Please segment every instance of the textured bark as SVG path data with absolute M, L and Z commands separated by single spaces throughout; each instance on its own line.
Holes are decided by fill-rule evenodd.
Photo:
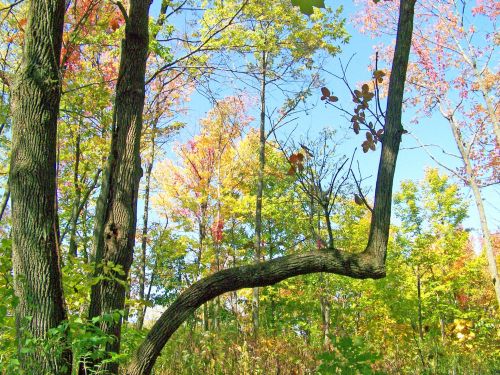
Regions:
M 328 272 L 358 278 L 380 278 L 385 276 L 385 262 L 390 221 L 393 179 L 403 129 L 401 125 L 401 112 L 404 86 L 411 42 L 415 0 L 401 0 L 400 13 L 394 58 L 389 86 L 385 131 L 375 193 L 375 199 L 368 243 L 364 251 L 356 254 L 348 253 L 332 248 L 322 251 L 317 251 L 304 254 L 287 256 L 252 265 L 223 270 L 199 281 L 183 292 L 162 315 L 152 328 L 147 336 L 135 353 L 127 370 L 127 375 L 141 375 L 150 374 L 156 360 L 162 349 L 176 330 L 199 306 L 221 294 L 243 288 L 268 286 L 294 276 L 318 272 Z
M 22 60 L 12 90 L 12 112 L 13 118 L 12 151 L 9 181 L 12 198 L 12 240 L 14 287 L 19 303 L 16 308 L 16 330 L 20 350 L 27 338 L 45 339 L 49 329 L 59 326 L 66 318 L 64 306 L 55 228 L 56 164 L 56 145 L 57 121 L 61 91 L 59 65 L 63 28 L 64 0 L 32 0 L 29 5 Z M 71 372 L 71 352 L 66 345 L 66 336 L 63 332 L 60 343 L 47 353 L 37 347 L 27 353 L 19 352 L 21 368 L 27 374 L 41 374 L 50 373 L 65 374 Z
M 182 294 L 166 311 L 155 324 L 137 352 L 126 374 L 150 374 L 156 358 L 167 341 L 184 320 L 191 315 L 199 306 L 221 294 L 243 288 L 268 286 L 294 276 L 317 272 L 329 272 L 359 278 L 380 278 L 385 276 L 385 266 L 367 252 L 352 254 L 333 249 L 327 251 L 320 251 L 297 255 L 292 255 L 279 258 L 253 265 L 237 267 L 220 271 L 195 283 Z
M 94 231 L 95 239 L 95 249 L 96 275 L 105 277 L 92 288 L 89 318 L 102 316 L 124 308 L 127 277 L 132 263 L 135 238 L 137 211 L 137 199 L 139 184 L 142 173 L 140 161 L 140 140 L 142 128 L 142 116 L 145 94 L 145 73 L 148 48 L 148 24 L 149 0 L 131 0 L 125 31 L 125 37 L 122 42 L 122 46 L 114 109 L 111 148 L 103 182 L 104 187 L 99 200 L 99 219 L 101 226 Z M 100 323 L 103 331 L 116 337 L 114 341 L 107 345 L 106 351 L 119 352 L 120 346 L 121 321 L 113 323 Z M 104 370 L 113 373 L 118 373 L 118 365 L 114 363 L 104 365 Z M 122 272 L 110 270 L 104 274 L 105 266 L 118 265 Z

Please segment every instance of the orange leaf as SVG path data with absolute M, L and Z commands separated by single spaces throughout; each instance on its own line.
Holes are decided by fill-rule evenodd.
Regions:
M 289 162 L 292 164 L 297 164 L 303 162 L 304 158 L 304 155 L 301 153 L 299 152 L 295 154 L 290 155 Z
M 109 21 L 109 25 L 113 31 L 117 30 L 120 27 L 119 20 L 118 18 L 113 18 Z
M 325 87 L 322 87 L 321 90 L 322 95 L 321 100 L 324 100 L 330 97 L 331 94 L 329 89 Z

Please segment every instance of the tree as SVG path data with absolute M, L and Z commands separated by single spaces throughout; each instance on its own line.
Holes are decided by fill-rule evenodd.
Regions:
M 125 22 L 125 37 L 122 42 L 122 49 L 116 91 L 112 129 L 111 149 L 103 176 L 103 180 L 96 213 L 96 224 L 94 236 L 96 275 L 103 277 L 92 288 L 89 318 L 99 317 L 124 309 L 126 281 L 133 257 L 137 216 L 137 202 L 139 183 L 142 173 L 140 159 L 140 142 L 142 130 L 142 117 L 145 95 L 145 76 L 149 37 L 148 20 L 150 2 L 142 0 L 131 0 L 128 14 L 124 13 Z M 103 321 L 100 326 L 105 333 L 112 334 L 117 338 L 107 345 L 107 351 L 119 353 L 120 344 L 121 320 Z M 104 368 L 112 373 L 118 373 L 118 363 L 111 362 Z
M 64 328 L 65 310 L 62 296 L 55 226 L 55 137 L 60 94 L 59 69 L 64 3 L 42 3 L 35 0 L 30 3 L 23 62 L 13 96 L 14 133 L 10 175 L 13 201 L 13 245 L 16 294 L 20 300 L 17 310 L 19 335 L 21 339 L 28 334 L 40 339 L 45 338 L 50 329 Z M 333 248 L 299 255 L 291 255 L 254 265 L 223 270 L 197 282 L 180 296 L 161 317 L 138 350 L 127 372 L 131 374 L 149 374 L 160 351 L 176 329 L 198 306 L 224 292 L 241 288 L 269 285 L 296 275 L 322 271 L 362 278 L 385 276 L 385 258 L 390 220 L 392 184 L 401 135 L 401 105 L 412 30 L 414 0 L 402 0 L 398 33 L 389 91 L 387 117 L 368 244 L 363 252 L 351 253 Z M 124 305 L 126 279 L 132 259 L 136 221 L 137 198 L 140 175 L 140 141 L 144 100 L 144 83 L 148 44 L 148 19 L 149 1 L 131 0 L 128 14 L 118 2 L 125 19 L 125 36 L 123 40 L 113 117 L 111 148 L 96 215 L 95 250 L 97 284 L 92 289 L 90 316 L 95 318 L 117 313 Z M 51 353 L 24 352 L 20 347 L 20 355 L 26 359 L 22 364 L 29 372 L 48 371 L 59 373 L 70 373 L 71 356 L 63 338 Z M 120 319 L 97 319 L 103 331 L 117 338 L 106 345 L 108 351 L 118 352 L 120 344 Z M 103 366 L 111 373 L 117 373 L 119 365 L 113 359 Z
M 500 280 L 492 243 L 492 238 L 484 207 L 482 188 L 498 182 L 498 150 L 500 146 L 500 134 L 498 108 L 498 101 L 500 86 L 494 60 L 498 50 L 498 44 L 496 30 L 496 21 L 498 10 L 494 1 L 462 4 L 446 0 L 421 2 L 417 8 L 415 32 L 412 44 L 413 52 L 408 74 L 408 90 L 411 95 L 409 104 L 417 109 L 419 116 L 429 117 L 436 112 L 449 124 L 463 165 L 455 170 L 447 167 L 426 150 L 435 161 L 457 177 L 467 186 L 471 188 L 477 208 L 493 286 L 500 306 Z M 396 28 L 397 3 L 386 2 L 379 6 L 368 3 L 360 14 L 363 23 L 362 30 L 373 35 L 384 33 L 393 34 Z M 480 28 L 473 24 L 475 20 L 481 23 Z
M 187 317 L 191 315 L 197 307 L 223 293 L 247 287 L 271 285 L 290 277 L 315 272 L 329 272 L 359 278 L 379 278 L 385 276 L 385 262 L 390 220 L 392 185 L 399 146 L 403 132 L 401 124 L 401 115 L 403 91 L 412 33 L 414 1 L 401 1 L 399 24 L 389 88 L 386 118 L 380 164 L 378 172 L 373 212 L 368 243 L 365 250 L 359 253 L 350 253 L 333 248 L 297 255 L 290 255 L 253 265 L 233 268 L 220 271 L 199 281 L 183 292 L 169 307 L 151 329 L 147 336 L 134 355 L 132 361 L 127 370 L 128 375 L 149 374 L 159 354 L 171 336 Z
M 429 367 L 427 361 L 422 353 L 425 330 L 424 322 L 430 323 L 431 319 L 438 323 L 442 342 L 446 338 L 445 326 L 455 315 L 448 306 L 453 305 L 457 291 L 451 281 L 453 273 L 453 267 L 464 252 L 468 238 L 467 233 L 460 227 L 467 214 L 467 204 L 458 193 L 458 186 L 449 183 L 447 176 L 442 176 L 435 170 L 427 170 L 423 181 L 418 185 L 410 181 L 403 182 L 399 193 L 395 195 L 396 213 L 402 222 L 396 241 L 402 250 L 403 256 L 414 274 L 417 294 L 417 306 L 416 317 L 412 319 L 412 324 L 418 333 L 419 343 L 418 351 L 424 368 Z
M 333 55 L 339 52 L 338 44 L 345 43 L 348 39 L 344 26 L 344 22 L 340 17 L 341 7 L 334 12 L 330 9 L 323 10 L 317 9 L 307 20 L 291 2 L 260 2 L 249 1 L 237 17 L 236 22 L 211 41 L 210 45 L 222 49 L 230 48 L 230 55 L 239 55 L 248 61 L 241 67 L 235 68 L 230 66 L 224 69 L 245 80 L 251 78 L 246 86 L 255 88 L 259 96 L 259 145 L 258 150 L 259 160 L 255 209 L 254 236 L 254 261 L 258 263 L 264 259 L 263 246 L 263 206 L 265 155 L 266 142 L 271 134 L 283 124 L 309 92 L 310 88 L 316 84 L 319 67 L 314 67 L 312 61 L 321 51 Z M 203 16 L 208 30 L 229 14 L 234 13 L 233 8 L 239 7 L 239 2 L 216 3 L 214 8 Z M 254 287 L 252 319 L 254 335 L 257 336 L 259 325 L 259 289 Z M 283 108 L 279 110 L 268 108 L 267 102 L 273 88 L 278 89 L 279 95 L 285 97 Z M 295 92 L 286 93 L 280 88 L 286 82 L 292 82 L 298 87 L 303 86 Z
M 12 110 L 13 122 L 12 151 L 9 181 L 12 197 L 12 246 L 15 294 L 20 299 L 16 309 L 16 328 L 20 350 L 30 340 L 42 340 L 47 338 L 50 330 L 59 326 L 66 318 L 66 314 L 61 284 L 60 255 L 56 234 L 56 220 L 55 203 L 56 189 L 55 178 L 57 122 L 61 92 L 60 65 L 64 12 L 64 0 L 31 1 L 28 10 L 22 59 L 12 91 Z M 19 351 L 21 366 L 26 373 L 44 373 L 48 372 L 66 374 L 71 372 L 71 353 L 64 334 L 58 347 L 45 354 L 35 350 Z

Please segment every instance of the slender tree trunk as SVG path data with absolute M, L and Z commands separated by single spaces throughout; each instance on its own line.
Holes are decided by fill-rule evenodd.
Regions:
M 12 198 L 12 250 L 13 256 L 14 290 L 19 302 L 16 308 L 16 327 L 21 368 L 25 374 L 70 374 L 72 359 L 65 331 L 53 350 L 46 352 L 37 347 L 27 351 L 22 350 L 26 339 L 46 339 L 48 330 L 59 326 L 66 318 L 61 281 L 60 265 L 55 228 L 56 213 L 55 208 L 56 186 L 56 154 L 57 122 L 61 90 L 59 65 L 63 30 L 64 0 L 32 0 L 29 4 L 21 66 L 16 73 L 16 80 L 12 89 L 12 114 L 13 118 L 12 147 L 9 182 Z
M 459 126 L 452 115 L 447 115 L 443 110 L 441 111 L 450 124 L 455 140 L 465 166 L 466 178 L 468 184 L 472 190 L 479 216 L 485 251 L 488 263 L 488 266 L 491 279 L 496 296 L 498 305 L 500 308 L 500 281 L 493 246 L 491 233 L 489 229 L 485 211 L 484 208 L 482 195 L 473 170 L 469 154 L 465 147 L 465 142 L 460 131 Z
M 262 204 L 264 179 L 265 157 L 265 145 L 266 141 L 265 128 L 266 92 L 267 56 L 265 51 L 261 53 L 262 62 L 261 83 L 260 102 L 260 117 L 259 140 L 259 162 L 257 186 L 255 222 L 255 248 L 254 261 L 258 264 L 261 260 L 262 234 Z M 252 303 L 252 325 L 254 338 L 258 337 L 259 325 L 259 288 L 253 288 Z
M 151 294 L 154 280 L 156 276 L 157 268 L 158 264 L 157 263 L 157 259 L 155 259 L 155 263 L 154 263 L 148 287 L 148 290 L 145 296 L 145 301 L 149 302 L 151 298 Z M 146 305 L 141 309 L 143 310 L 142 314 L 143 318 L 143 326 L 144 324 L 144 319 L 146 315 L 148 305 Z
M 324 275 L 321 273 L 319 277 L 321 288 L 320 302 L 321 310 L 322 322 L 323 340 L 323 344 L 325 348 L 329 348 L 330 340 L 329 336 L 330 332 L 330 323 L 331 305 L 326 295 L 327 293 L 326 291 L 327 289 L 325 284 Z
M 80 202 L 81 200 L 81 189 L 79 176 L 80 150 L 80 128 L 78 128 L 76 137 L 75 142 L 75 158 L 74 175 L 73 182 L 75 190 L 75 197 L 74 199 L 70 226 L 71 224 L 70 235 L 69 254 L 77 258 L 77 250 L 76 235 Z
M 81 250 L 82 252 L 82 258 L 84 259 L 85 263 L 89 263 L 90 261 L 89 241 L 89 237 L 86 235 L 88 232 L 87 220 L 88 212 L 88 203 L 87 201 L 83 207 L 82 212 L 83 219 L 82 220 L 82 230 L 83 234 Z
M 151 161 L 148 162 L 146 167 L 145 180 L 144 206 L 143 223 L 141 247 L 141 252 L 139 268 L 140 272 L 139 277 L 139 299 L 144 303 L 145 294 L 146 272 L 146 256 L 148 233 L 149 198 L 150 194 L 150 185 L 153 166 L 154 161 L 155 145 L 154 146 L 155 139 L 154 137 L 155 127 L 153 127 L 153 132 L 151 150 Z M 139 330 L 143 328 L 145 309 L 141 307 L 139 310 L 136 326 Z
M 423 340 L 423 325 L 422 308 L 421 287 L 421 277 L 419 268 L 417 267 L 417 302 L 418 312 L 417 310 L 418 316 L 418 325 L 419 337 L 422 342 Z
M 69 231 L 71 235 L 71 231 L 73 228 L 73 224 L 77 225 L 78 219 L 81 214 L 86 207 L 91 194 L 97 186 L 101 172 L 101 168 L 98 168 L 91 184 L 83 196 L 82 198 L 80 192 L 79 204 L 75 211 L 75 205 L 73 208 L 72 216 L 66 225 L 59 239 L 59 244 L 61 244 Z M 81 190 L 81 183 L 80 188 Z
M 142 129 L 142 117 L 145 95 L 145 73 L 149 39 L 148 34 L 148 24 L 149 0 L 131 0 L 125 28 L 125 37 L 122 42 L 119 74 L 116 89 L 110 154 L 103 182 L 104 186 L 100 199 L 101 216 L 97 218 L 101 221 L 102 227 L 96 229 L 97 240 L 95 248 L 96 275 L 106 276 L 92 287 L 89 318 L 98 317 L 124 309 L 126 289 L 125 285 L 132 261 L 135 239 L 138 189 L 142 172 L 140 160 L 140 140 Z M 114 335 L 116 339 L 105 347 L 108 352 L 120 352 L 121 320 L 100 323 L 101 328 L 105 333 Z M 104 370 L 112 374 L 118 374 L 118 364 L 113 361 L 104 365 Z M 116 266 L 120 268 L 118 272 Z
M 331 224 L 330 211 L 328 208 L 328 202 L 323 208 L 325 219 L 327 227 L 328 239 L 329 242 L 328 243 L 329 247 L 334 247 L 334 240 L 332 226 Z
M 6 207 L 7 207 L 10 196 L 10 189 L 8 180 L 4 189 L 4 193 L 2 197 L 2 200 L 0 204 L 0 221 L 1 221 L 5 212 Z

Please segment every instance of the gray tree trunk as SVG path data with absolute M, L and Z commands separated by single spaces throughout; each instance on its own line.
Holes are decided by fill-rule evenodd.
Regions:
M 75 190 L 75 196 L 73 204 L 72 213 L 70 223 L 70 235 L 69 254 L 75 257 L 77 256 L 77 245 L 76 240 L 77 226 L 79 213 L 79 209 L 81 198 L 81 188 L 79 175 L 80 151 L 80 128 L 78 128 L 75 141 L 75 158 L 74 175 L 73 182 Z
M 12 151 L 9 181 L 12 199 L 12 246 L 15 295 L 20 299 L 16 309 L 16 329 L 20 350 L 28 338 L 43 340 L 47 338 L 48 330 L 59 326 L 66 318 L 61 281 L 60 262 L 57 244 L 55 220 L 56 172 L 56 145 L 57 125 L 61 88 L 59 63 L 61 50 L 65 0 L 32 0 L 29 4 L 22 59 L 12 91 L 12 114 L 13 118 Z M 36 346 L 31 350 L 19 352 L 21 368 L 25 374 L 43 374 L 48 373 L 71 374 L 71 352 L 66 340 L 66 332 L 61 332 L 62 338 L 47 352 Z
M 140 269 L 139 280 L 139 299 L 145 303 L 146 266 L 146 254 L 148 234 L 149 203 L 151 177 L 155 154 L 155 136 L 154 134 L 156 127 L 153 127 L 153 131 L 151 149 L 151 160 L 147 163 L 145 177 L 144 209 L 143 220 L 141 251 L 139 269 Z M 146 306 L 141 306 L 139 309 L 136 326 L 137 329 L 141 330 L 143 326 L 146 309 Z
M 443 114 L 450 124 L 455 141 L 458 148 L 464 164 L 467 183 L 472 190 L 479 216 L 481 229 L 483 235 L 484 247 L 488 263 L 488 266 L 491 279 L 496 296 L 498 306 L 500 306 L 500 282 L 491 233 L 489 229 L 486 215 L 484 207 L 482 194 L 473 169 L 469 153 L 465 146 L 465 141 L 460 131 L 459 126 L 452 114 L 448 115 L 442 111 Z
M 1 221 L 5 212 L 10 196 L 10 189 L 8 181 L 7 182 L 5 186 L 4 191 L 0 205 L 0 221 Z
M 125 28 L 125 37 L 122 42 L 119 73 L 116 90 L 112 131 L 112 142 L 106 170 L 103 177 L 103 187 L 99 201 L 99 224 L 95 231 L 95 249 L 96 275 L 105 277 L 92 288 L 89 318 L 101 316 L 124 309 L 127 277 L 132 263 L 136 229 L 138 188 L 142 172 L 140 160 L 140 140 L 142 128 L 142 116 L 145 94 L 145 74 L 149 40 L 148 25 L 149 0 L 131 0 Z M 120 346 L 121 320 L 114 322 L 101 322 L 100 326 L 103 331 L 117 338 L 105 348 L 109 352 L 119 352 Z M 103 370 L 113 374 L 118 373 L 118 363 L 110 363 L 105 365 Z M 111 270 L 108 266 L 117 265 L 122 271 Z

